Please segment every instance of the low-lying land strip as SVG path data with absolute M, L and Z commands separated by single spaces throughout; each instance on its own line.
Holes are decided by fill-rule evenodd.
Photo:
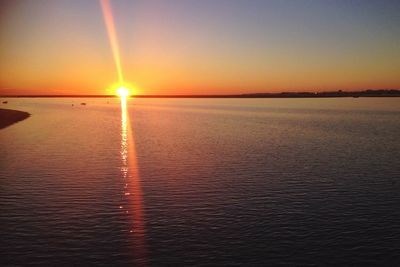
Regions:
M 2 129 L 15 123 L 23 120 L 29 117 L 30 115 L 29 113 L 21 111 L 6 109 L 0 109 L 0 129 Z

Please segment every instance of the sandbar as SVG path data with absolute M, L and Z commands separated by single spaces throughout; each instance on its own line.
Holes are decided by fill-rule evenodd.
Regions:
M 23 120 L 31 116 L 30 115 L 28 112 L 26 112 L 8 109 L 0 109 L 0 129 L 6 128 L 7 127 L 15 123 Z

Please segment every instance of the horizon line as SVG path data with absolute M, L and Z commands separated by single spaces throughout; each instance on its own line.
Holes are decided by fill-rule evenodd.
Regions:
M 358 97 L 363 96 L 400 96 L 400 89 L 364 89 L 366 90 L 354 91 L 346 91 L 342 90 L 313 92 L 307 91 L 290 92 L 268 93 L 254 93 L 232 94 L 176 94 L 138 95 L 130 95 L 130 97 L 139 98 L 276 98 L 299 97 L 350 97 L 354 96 Z M 109 98 L 120 97 L 113 94 L 4 94 L 0 94 L 0 97 L 24 97 L 28 98 L 39 97 L 64 97 L 69 98 L 67 97 L 100 98 Z

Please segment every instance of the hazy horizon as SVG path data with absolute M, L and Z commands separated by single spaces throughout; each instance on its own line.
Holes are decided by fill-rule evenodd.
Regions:
M 386 89 L 378 89 L 352 90 L 343 90 L 315 91 L 283 91 L 277 92 L 273 91 L 265 92 L 251 92 L 232 94 L 132 94 L 131 97 L 204 97 L 209 97 L 207 96 L 216 97 L 236 97 L 251 95 L 268 95 L 293 94 L 294 97 L 297 94 L 307 94 L 311 93 L 320 94 L 336 94 L 334 93 L 343 94 L 349 94 L 350 97 L 354 93 L 365 93 L 368 91 L 378 92 L 381 91 L 395 91 L 397 97 L 400 93 L 400 89 L 394 89 L 388 88 Z M 117 94 L 111 92 L 107 94 L 44 94 L 46 93 L 38 94 L 12 94 L 14 93 L 7 94 L 0 92 L 0 97 L 38 97 L 42 96 L 47 97 L 121 97 Z M 389 97 L 394 95 L 384 95 Z

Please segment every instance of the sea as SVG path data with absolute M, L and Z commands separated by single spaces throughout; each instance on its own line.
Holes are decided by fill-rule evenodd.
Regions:
M 1 107 L 29 112 L 32 116 L 0 131 L 0 266 L 313 266 L 400 266 L 400 98 L 360 98 L 251 99 L 163 98 L 10 98 Z

